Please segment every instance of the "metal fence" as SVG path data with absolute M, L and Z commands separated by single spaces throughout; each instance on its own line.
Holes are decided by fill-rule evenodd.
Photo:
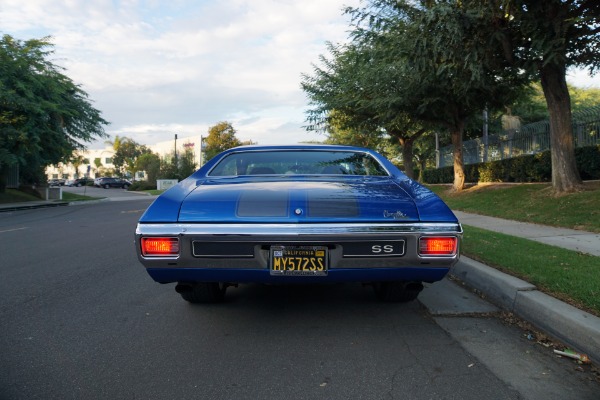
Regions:
M 511 158 L 542 152 L 550 149 L 550 141 L 549 120 L 523 125 L 519 130 L 507 130 L 498 135 L 489 135 L 486 146 L 483 138 L 465 141 L 463 145 L 463 160 L 465 165 Z M 573 115 L 573 130 L 575 146 L 580 147 L 595 145 L 600 145 L 600 105 Z M 439 160 L 439 168 L 453 165 L 453 146 L 440 147 Z
M 8 168 L 8 173 L 6 185 L 6 188 L 18 188 L 19 186 L 19 165 L 17 164 Z

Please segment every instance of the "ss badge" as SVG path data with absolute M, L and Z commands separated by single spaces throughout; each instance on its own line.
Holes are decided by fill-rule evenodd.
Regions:
M 371 250 L 373 254 L 387 254 L 394 253 L 394 246 L 391 244 L 382 245 L 380 244 L 376 244 L 371 247 Z
M 404 239 L 392 240 L 381 239 L 376 241 L 346 242 L 343 247 L 343 256 L 346 257 L 360 258 L 365 257 L 399 257 L 404 255 L 405 247 L 405 243 Z

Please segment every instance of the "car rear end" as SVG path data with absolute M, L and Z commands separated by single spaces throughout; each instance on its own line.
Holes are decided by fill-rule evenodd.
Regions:
M 303 174 L 289 175 L 275 173 L 268 176 L 208 176 L 204 179 L 189 179 L 157 201 L 141 218 L 136 231 L 136 243 L 139 258 L 152 278 L 160 283 L 177 282 L 179 290 L 184 291 L 200 282 L 227 285 L 250 282 L 271 283 L 359 282 L 373 285 L 379 297 L 390 300 L 400 295 L 401 300 L 410 300 L 423 288 L 421 283 L 441 280 L 458 260 L 462 229 L 456 218 L 439 198 L 418 184 L 389 174 L 372 176 Z

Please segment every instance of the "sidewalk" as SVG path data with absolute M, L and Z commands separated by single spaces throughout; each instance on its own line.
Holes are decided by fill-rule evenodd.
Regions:
M 66 201 L 56 200 L 42 200 L 38 201 L 30 201 L 24 202 L 10 203 L 0 204 L 0 213 L 5 212 L 23 210 L 42 208 L 51 207 L 68 206 L 70 203 Z
M 470 286 L 485 294 L 487 298 L 500 307 L 515 314 L 579 352 L 585 353 L 596 363 L 600 363 L 600 318 L 567 304 L 541 292 L 534 285 L 463 256 L 450 273 Z M 519 222 L 455 211 L 454 213 L 462 224 L 512 235 L 571 250 L 578 251 L 600 257 L 600 234 Z
M 520 237 L 563 248 L 589 254 L 600 257 L 600 234 L 564 228 L 558 228 L 541 225 L 520 222 L 456 211 L 454 213 L 462 224 L 503 233 L 508 235 Z

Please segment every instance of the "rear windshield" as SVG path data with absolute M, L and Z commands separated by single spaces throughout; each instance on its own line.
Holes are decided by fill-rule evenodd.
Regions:
M 289 175 L 293 174 L 326 175 L 364 175 L 387 176 L 387 171 L 381 166 L 377 160 L 367 153 L 342 151 L 292 150 L 294 151 L 251 151 L 232 153 L 224 158 L 209 172 L 209 176 L 263 175 Z

